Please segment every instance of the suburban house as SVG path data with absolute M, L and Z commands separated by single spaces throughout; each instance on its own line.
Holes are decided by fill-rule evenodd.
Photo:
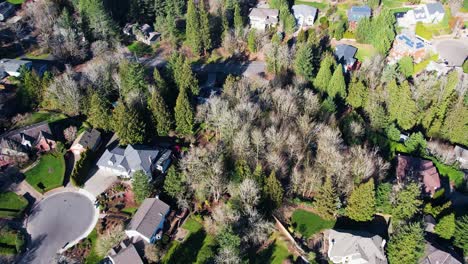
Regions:
M 149 243 L 154 243 L 162 238 L 163 230 L 166 217 L 170 210 L 170 206 L 160 200 L 158 196 L 154 198 L 149 198 L 145 199 L 133 217 L 126 229 L 125 232 L 128 237 L 134 239 L 134 240 L 140 238 Z
M 441 188 L 441 184 L 439 175 L 435 166 L 432 161 L 419 158 L 412 157 L 400 154 L 398 154 L 397 158 L 397 162 L 396 173 L 397 181 L 401 183 L 408 179 L 414 179 L 422 182 L 423 184 L 424 193 L 429 195 L 432 197 L 435 193 L 435 192 Z
M 14 14 L 15 9 L 14 5 L 6 1 L 1 3 L 0 4 L 0 21 L 4 21 Z
M 438 2 L 433 3 L 429 3 L 424 5 L 421 5 L 413 9 L 408 11 L 403 15 L 397 17 L 397 23 L 399 27 L 408 27 L 416 25 L 417 22 L 424 23 L 440 23 L 443 19 L 445 15 L 445 11 L 442 4 Z
M 442 251 L 440 245 L 430 243 L 426 241 L 424 257 L 419 261 L 419 264 L 462 264 L 462 263 L 459 259 L 454 256 L 456 256 L 454 252 L 450 253 L 443 250 Z
M 299 4 L 301 5 L 293 5 L 292 7 L 292 11 L 294 16 L 296 20 L 296 22 L 299 28 L 303 27 L 312 26 L 314 23 L 317 13 L 317 9 L 311 6 L 307 5 Z
M 370 18 L 371 16 L 371 12 L 372 12 L 370 7 L 366 5 L 362 5 L 364 6 L 353 6 L 347 11 L 349 28 L 352 30 L 355 30 L 359 21 L 360 20 L 364 18 Z
M 3 68 L 3 71 L 10 76 L 20 77 L 21 73 L 21 69 L 24 68 L 30 70 L 32 67 L 32 62 L 30 61 L 25 60 L 9 59 L 0 59 L 0 72 L 2 71 L 1 69 Z
M 357 51 L 356 47 L 350 45 L 340 44 L 335 47 L 335 52 L 334 52 L 337 62 L 343 66 L 344 72 L 346 72 L 357 69 L 359 65 L 357 59 L 355 58 L 354 57 Z
M 137 40 L 148 45 L 152 45 L 156 43 L 160 40 L 161 34 L 157 32 L 155 32 L 151 26 L 147 24 L 142 24 L 144 25 L 140 26 L 136 23 L 136 24 L 127 23 L 124 28 L 123 31 L 126 35 L 132 36 L 134 35 Z
M 249 15 L 250 23 L 251 27 L 262 31 L 271 27 L 275 27 L 277 24 L 279 20 L 278 16 L 280 12 L 276 9 L 264 8 L 252 8 Z
M 0 136 L 0 166 L 14 163 L 26 159 L 31 152 L 47 152 L 55 148 L 56 144 L 54 137 L 49 125 L 46 121 L 8 132 Z
M 101 134 L 98 130 L 94 129 L 90 130 L 87 130 L 80 134 L 75 140 L 70 148 L 70 149 L 75 155 L 79 155 L 86 151 L 87 150 L 96 151 L 101 141 Z
M 114 264 L 126 264 L 130 263 L 135 264 L 143 264 L 142 258 L 140 256 L 134 245 L 127 240 L 123 240 L 117 247 L 113 248 L 108 256 L 109 260 Z
M 385 255 L 384 248 L 386 242 L 382 237 L 365 232 L 357 231 L 351 231 L 339 230 L 341 231 L 330 229 L 328 236 L 328 258 L 334 263 L 360 264 L 364 263 L 375 264 L 384 264 L 388 262 Z
M 459 146 L 455 146 L 454 149 L 454 153 L 456 161 L 460 164 L 460 168 L 463 169 L 468 169 L 468 150 L 464 148 Z
M 142 145 L 128 145 L 125 149 L 117 146 L 112 149 L 107 149 L 98 161 L 97 164 L 100 169 L 114 172 L 114 173 L 123 177 L 131 177 L 135 171 L 141 170 L 151 178 L 153 178 L 153 173 L 157 170 L 162 173 L 166 172 L 171 162 L 171 157 L 172 151 L 167 149 L 155 148 Z
M 388 57 L 389 63 L 395 63 L 405 56 L 409 56 L 413 58 L 414 63 L 418 63 L 422 61 L 428 54 L 428 50 L 426 44 L 420 39 L 414 35 L 406 34 L 403 33 L 396 36 L 391 50 Z

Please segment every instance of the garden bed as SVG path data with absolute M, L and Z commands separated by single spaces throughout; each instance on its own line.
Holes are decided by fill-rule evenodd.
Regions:
M 39 161 L 37 165 L 25 173 L 26 177 L 26 181 L 34 188 L 38 191 L 42 193 L 49 191 L 58 187 L 63 186 L 64 177 L 65 171 L 65 161 L 63 155 L 60 153 L 49 153 L 41 156 Z
M 23 197 L 13 192 L 3 192 L 5 193 L 0 193 L 0 218 L 4 217 L 5 218 L 12 218 L 21 216 L 22 213 L 27 206 L 28 205 L 28 201 Z

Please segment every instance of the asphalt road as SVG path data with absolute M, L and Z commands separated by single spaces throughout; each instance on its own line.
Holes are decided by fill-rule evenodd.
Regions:
M 85 196 L 81 194 L 72 192 L 65 192 L 50 196 L 41 201 L 33 210 L 28 220 L 27 227 L 27 231 L 31 236 L 31 240 L 27 247 L 27 251 L 19 263 L 45 264 L 54 263 L 54 259 L 58 250 L 62 248 L 66 243 L 75 240 L 85 233 L 93 222 L 95 211 L 93 203 Z
M 436 49 L 440 56 L 440 58 L 447 60 L 451 66 L 461 66 L 468 55 L 468 38 L 464 38 L 462 39 L 449 39 L 433 40 L 433 44 L 436 48 Z

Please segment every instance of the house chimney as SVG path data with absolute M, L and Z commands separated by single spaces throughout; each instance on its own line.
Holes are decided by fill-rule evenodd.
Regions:
M 159 200 L 159 195 L 156 195 L 155 198 Z
M 386 240 L 384 238 L 381 244 L 381 247 L 383 250 L 386 244 Z
M 151 154 L 148 158 L 149 160 L 150 165 L 152 162 Z

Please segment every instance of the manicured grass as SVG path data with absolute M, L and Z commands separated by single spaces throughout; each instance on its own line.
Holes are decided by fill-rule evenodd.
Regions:
M 190 232 L 184 242 L 180 243 L 176 241 L 172 241 L 167 252 L 160 263 L 207 263 L 211 261 L 215 255 L 215 247 L 216 245 L 214 237 L 208 234 L 203 230 L 203 225 L 193 218 L 189 218 L 183 226 L 186 229 Z
M 5 226 L 0 229 L 0 255 L 13 255 L 18 253 L 22 251 L 24 244 L 24 237 L 19 230 L 15 230 L 7 226 Z
M 431 61 L 437 61 L 438 59 L 438 54 L 436 54 L 419 63 L 414 65 L 414 74 L 416 74 L 424 70 Z
M 27 206 L 28 204 L 27 200 L 23 197 L 13 192 L 6 192 L 4 193 L 0 193 L 0 217 L 16 217 L 20 216 L 23 211 Z
M 365 47 L 367 48 L 359 47 L 358 45 L 358 50 L 355 56 L 360 62 L 362 62 L 366 59 L 370 57 L 376 53 L 375 49 L 372 46 L 371 48 Z
M 21 4 L 26 1 L 24 0 L 7 0 L 7 2 L 14 4 Z
M 95 248 L 97 243 L 98 235 L 96 228 L 86 237 L 90 240 L 91 244 L 91 250 L 89 254 L 85 259 L 85 264 L 92 264 L 99 263 L 103 258 L 103 256 L 101 256 L 97 253 Z
M 391 8 L 391 12 L 396 13 L 401 12 L 405 12 L 410 10 L 413 8 L 407 7 L 398 7 L 396 8 Z
M 64 158 L 62 154 L 55 154 L 50 153 L 45 155 L 41 157 L 39 163 L 34 167 L 25 173 L 26 177 L 26 181 L 31 185 L 38 191 L 43 193 L 63 185 L 64 176 L 65 172 L 65 163 Z
M 22 127 L 30 125 L 44 121 L 53 122 L 63 119 L 67 118 L 67 116 L 63 114 L 59 113 L 44 111 L 40 111 L 32 113 L 28 118 L 27 118 L 16 124 L 15 127 Z
M 50 54 L 47 53 L 43 54 L 36 55 L 31 53 L 27 53 L 29 54 L 26 54 L 26 58 L 30 59 L 34 59 L 41 60 L 48 58 Z
M 334 226 L 335 222 L 334 220 L 327 220 L 323 219 L 319 216 L 311 212 L 300 209 L 293 212 L 292 219 L 292 224 L 295 230 L 300 233 L 303 237 L 308 238 L 318 233 L 323 230 L 331 228 Z
M 138 209 L 138 207 L 127 207 L 123 209 L 122 208 L 121 212 L 126 213 L 132 216 L 133 216 Z
M 323 2 L 315 2 L 303 1 L 297 0 L 293 3 L 296 5 L 302 4 L 304 5 L 308 5 L 322 10 L 328 7 L 328 4 Z
M 436 24 L 424 24 L 418 23 L 416 26 L 416 34 L 428 40 L 432 39 L 433 36 L 443 35 L 446 34 L 450 34 L 451 30 L 449 25 L 449 21 L 452 17 L 451 12 L 449 8 L 445 8 L 445 15 L 443 19 L 440 23 Z
M 427 28 L 424 24 L 418 22 L 416 25 L 415 34 L 427 40 L 431 40 L 433 35 L 432 36 L 432 31 Z
M 382 0 L 382 4 L 384 7 L 391 8 L 395 8 L 400 7 L 407 1 L 403 0 Z
M 265 263 L 280 264 L 284 263 L 285 260 L 289 258 L 293 258 L 293 256 L 288 250 L 287 244 L 282 237 L 278 233 L 274 233 L 271 239 L 274 240 L 268 247 L 257 254 L 257 253 L 250 255 L 250 263 L 261 264 Z

